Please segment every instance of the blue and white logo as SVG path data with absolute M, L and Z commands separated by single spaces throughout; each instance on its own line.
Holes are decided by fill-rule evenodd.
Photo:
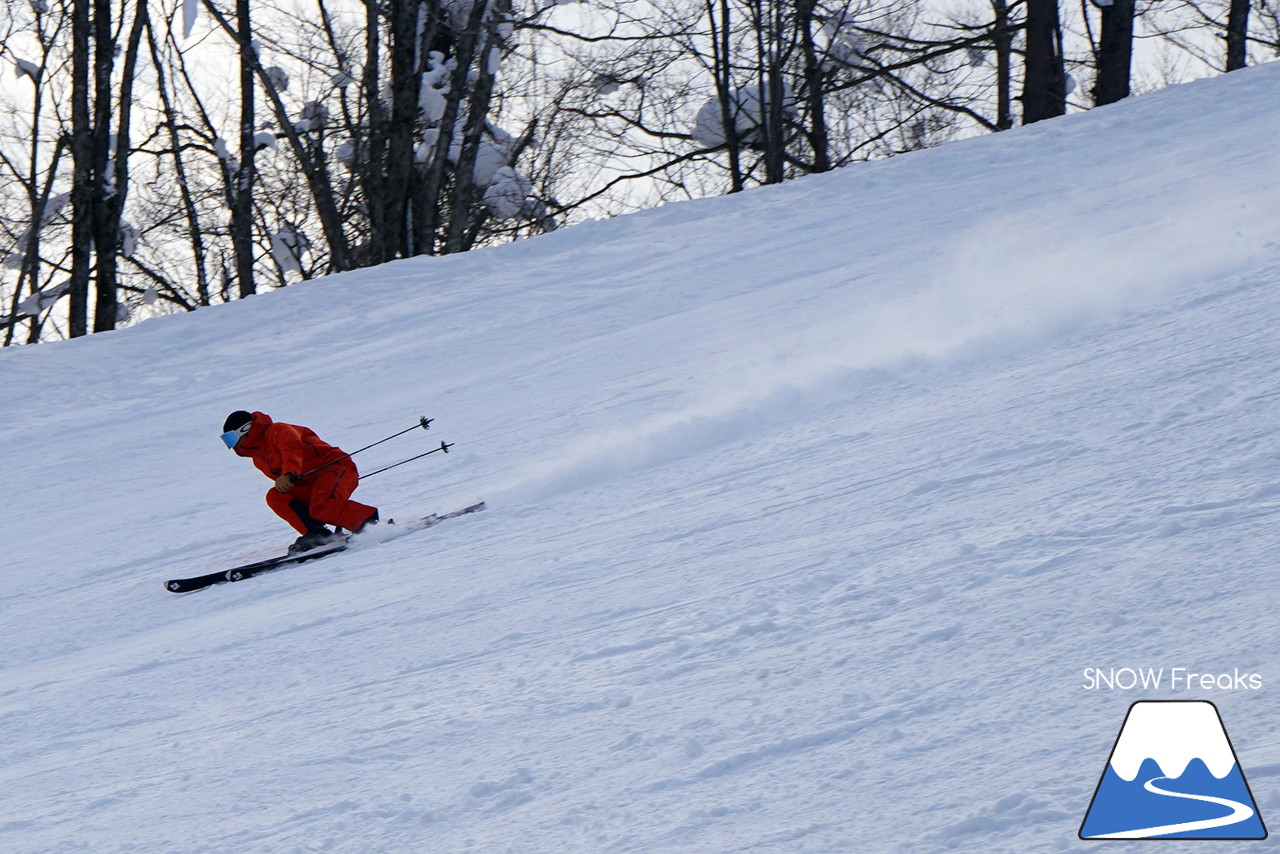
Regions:
M 1083 839 L 1177 839 L 1260 840 L 1268 835 L 1215 705 L 1206 701 L 1138 701 L 1131 706 L 1078 835 Z

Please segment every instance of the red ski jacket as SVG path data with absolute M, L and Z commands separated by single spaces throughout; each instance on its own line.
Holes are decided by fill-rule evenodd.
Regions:
M 342 450 L 324 442 L 310 428 L 273 421 L 266 413 L 254 411 L 252 415 L 252 424 L 248 432 L 234 449 L 237 455 L 251 458 L 257 468 L 273 480 L 286 473 L 300 475 L 323 464 L 342 458 L 345 454 Z

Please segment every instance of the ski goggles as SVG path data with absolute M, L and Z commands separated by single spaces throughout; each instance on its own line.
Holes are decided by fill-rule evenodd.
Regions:
M 229 449 L 234 449 L 248 432 L 249 432 L 252 422 L 248 422 L 238 428 L 224 433 L 220 436 Z

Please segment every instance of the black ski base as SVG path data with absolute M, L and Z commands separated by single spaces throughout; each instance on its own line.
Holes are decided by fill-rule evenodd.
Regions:
M 351 536 L 344 540 L 303 552 L 275 557 L 200 576 L 166 581 L 165 586 L 170 592 L 181 593 L 191 592 L 222 583 L 239 581 L 290 566 L 322 558 L 345 551 L 351 546 Z M 404 526 L 406 534 L 431 527 L 445 520 L 485 509 L 485 503 L 481 502 L 462 509 L 443 514 L 433 514 Z M 391 520 L 388 525 L 396 524 Z

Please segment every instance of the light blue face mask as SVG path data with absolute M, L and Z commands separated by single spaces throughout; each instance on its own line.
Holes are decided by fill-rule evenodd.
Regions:
M 248 422 L 239 428 L 224 433 L 220 436 L 229 449 L 234 449 L 248 432 L 252 422 Z

